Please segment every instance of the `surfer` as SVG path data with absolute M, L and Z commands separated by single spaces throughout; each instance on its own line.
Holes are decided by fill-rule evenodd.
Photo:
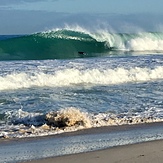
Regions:
M 87 53 L 86 53 L 82 51 L 78 51 L 78 53 L 79 57 L 83 58 L 83 57 L 87 56 Z
M 87 54 L 86 53 L 82 51 L 79 51 L 78 54 L 83 55 Z
M 87 55 L 88 54 L 82 51 L 78 51 L 78 55 L 81 57 L 86 57 Z

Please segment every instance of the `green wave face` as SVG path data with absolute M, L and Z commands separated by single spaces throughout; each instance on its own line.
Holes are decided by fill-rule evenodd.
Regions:
M 86 54 L 88 57 L 92 55 L 92 53 L 101 53 L 105 52 L 109 49 L 106 47 L 104 42 L 99 42 L 94 39 L 90 36 L 86 34 L 77 32 L 64 30 L 60 30 L 60 31 L 53 32 L 41 33 L 25 36 L 15 38 L 11 38 L 6 40 L 1 40 L 0 43 L 0 60 L 30 60 L 55 59 L 61 59 L 74 58 L 81 57 Z
M 163 52 L 163 33 L 143 33 L 135 34 L 115 33 L 115 34 L 104 31 L 95 33 L 72 30 L 62 29 L 54 31 L 47 32 L 43 32 L 30 35 L 16 37 L 0 40 L 0 60 L 32 60 L 55 59 L 63 59 L 85 57 L 91 57 L 100 56 L 106 54 L 110 54 L 114 51 L 139 51 L 153 51 L 157 52 L 159 51 Z

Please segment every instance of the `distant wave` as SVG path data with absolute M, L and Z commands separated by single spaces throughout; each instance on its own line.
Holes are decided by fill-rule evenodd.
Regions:
M 159 33 L 149 32 L 131 34 L 123 33 L 111 33 L 104 30 L 92 31 L 85 30 L 81 28 L 76 29 L 70 28 L 63 28 L 34 34 L 22 36 L 4 37 L 0 40 L 0 60 L 27 60 L 56 59 L 62 59 L 73 58 L 97 56 L 105 54 L 113 54 L 110 52 L 119 51 L 123 51 L 127 52 L 133 51 L 138 52 L 142 51 L 146 51 L 163 52 L 163 33 Z

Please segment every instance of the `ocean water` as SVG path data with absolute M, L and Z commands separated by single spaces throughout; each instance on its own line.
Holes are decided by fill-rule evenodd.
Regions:
M 110 33 L 105 30 L 91 31 L 81 28 L 67 28 L 42 32 L 29 35 L 9 36 L 1 36 L 0 39 L 0 138 L 17 137 L 30 137 L 57 134 L 65 132 L 70 132 L 87 128 L 116 125 L 158 122 L 163 121 L 163 33 L 154 33 L 150 32 L 138 33 Z

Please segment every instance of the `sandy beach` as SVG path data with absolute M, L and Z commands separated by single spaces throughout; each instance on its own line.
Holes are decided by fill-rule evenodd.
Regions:
M 51 162 L 60 163 L 70 163 L 74 162 L 79 163 L 87 162 L 91 163 L 107 163 L 105 162 L 114 163 L 129 163 L 136 162 L 143 163 L 147 162 L 156 163 L 162 163 L 163 157 L 163 130 L 162 132 L 163 123 L 154 123 L 150 124 L 130 125 L 119 126 L 115 126 L 95 128 L 73 132 L 56 135 L 47 136 L 43 137 L 39 137 L 16 139 L 0 139 L 0 157 L 1 155 L 0 163 L 9 162 L 18 163 L 16 162 L 35 163 L 53 163 Z
M 51 158 L 44 159 L 26 162 L 27 163 L 55 163 L 73 163 L 71 162 L 78 163 L 107 163 L 105 162 L 114 163 L 162 163 L 163 157 L 163 140 L 157 140 L 159 141 L 154 141 L 136 144 L 123 146 L 118 147 L 114 147 L 109 149 L 102 150 L 91 152 L 77 154 L 64 156 Z

